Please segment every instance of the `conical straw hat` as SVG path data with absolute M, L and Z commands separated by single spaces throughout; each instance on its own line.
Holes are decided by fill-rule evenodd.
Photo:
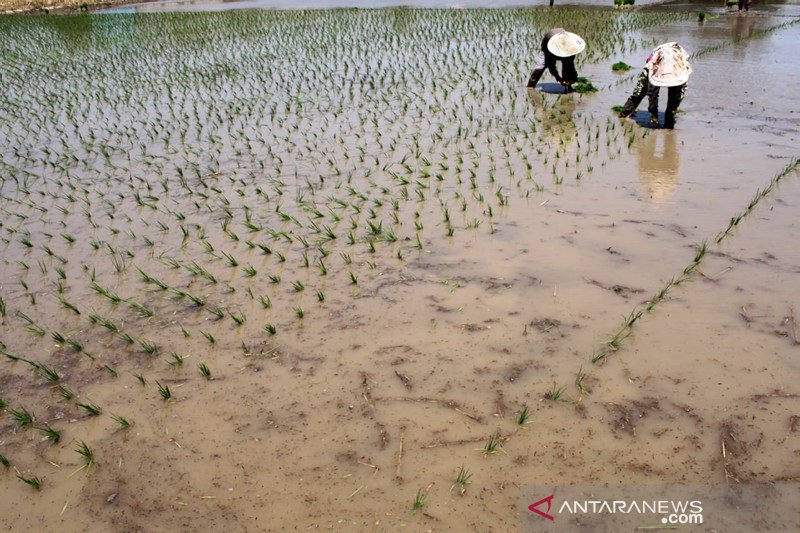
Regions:
M 550 52 L 559 57 L 568 57 L 573 56 L 581 52 L 585 49 L 585 42 L 579 35 L 566 31 L 555 35 L 549 39 L 547 47 Z

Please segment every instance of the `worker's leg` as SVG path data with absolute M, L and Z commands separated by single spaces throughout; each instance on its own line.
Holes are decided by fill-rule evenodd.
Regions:
M 537 84 L 544 72 L 545 72 L 546 68 L 545 66 L 537 66 L 532 72 L 527 85 L 528 88 L 534 88 Z
M 664 127 L 666 128 L 673 129 L 675 124 L 675 116 L 685 95 L 686 88 L 686 84 L 675 87 L 670 87 L 668 91 L 668 98 Z
M 634 113 L 644 97 L 649 86 L 647 70 L 645 68 L 639 76 L 633 92 L 626 102 L 620 114 L 621 117 L 628 117 Z
M 562 59 L 562 79 L 569 84 L 573 84 L 577 82 L 578 76 L 576 68 L 574 62 L 574 56 L 570 57 Z
M 660 87 L 650 84 L 647 91 L 648 101 L 648 110 L 651 116 L 650 118 L 650 122 L 657 125 L 659 121 L 658 116 L 658 104 L 660 89 Z

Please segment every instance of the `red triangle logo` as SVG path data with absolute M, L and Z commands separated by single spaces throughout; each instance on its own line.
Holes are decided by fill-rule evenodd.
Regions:
M 528 509 L 542 517 L 552 521 L 555 520 L 553 516 L 549 514 L 554 496 L 555 495 L 551 495 L 528 506 Z M 546 512 L 536 508 L 546 502 L 547 504 L 547 508 Z

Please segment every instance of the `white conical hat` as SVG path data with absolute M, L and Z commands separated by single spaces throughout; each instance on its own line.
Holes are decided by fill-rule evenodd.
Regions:
M 557 34 L 549 39 L 547 47 L 550 52 L 559 57 L 568 57 L 573 56 L 581 52 L 585 49 L 585 42 L 579 35 L 565 31 Z
M 659 86 L 672 87 L 682 85 L 687 82 L 692 70 L 689 60 L 689 54 L 677 42 L 669 42 L 661 45 L 654 50 L 648 62 L 649 72 L 649 82 L 655 86 Z

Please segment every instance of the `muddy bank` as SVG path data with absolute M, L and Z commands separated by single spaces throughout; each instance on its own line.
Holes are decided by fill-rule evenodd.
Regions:
M 141 5 L 146 4 L 148 0 L 107 0 L 101 1 L 87 0 L 0 0 L 0 14 L 29 14 L 31 15 L 53 13 L 51 14 L 70 14 L 101 11 L 114 7 L 135 4 Z

